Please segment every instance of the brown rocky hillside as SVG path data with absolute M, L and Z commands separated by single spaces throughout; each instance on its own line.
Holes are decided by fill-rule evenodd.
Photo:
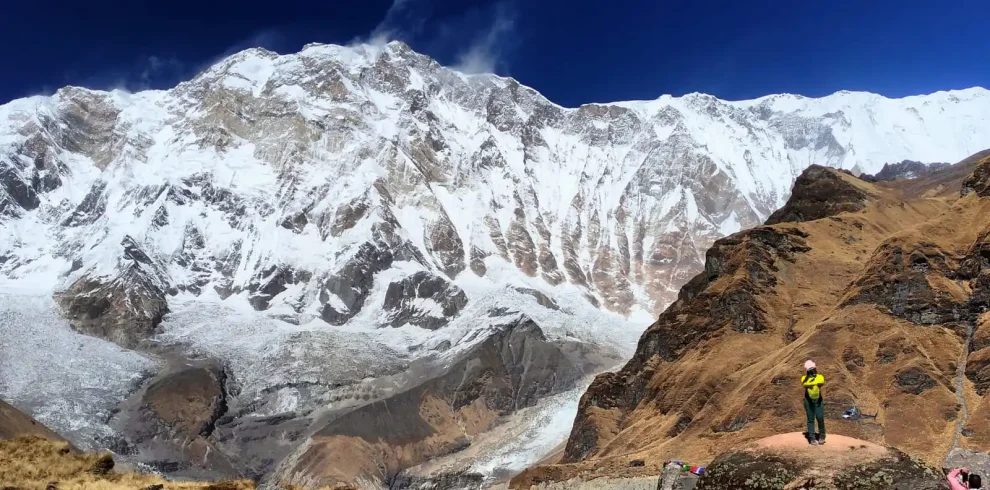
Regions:
M 34 419 L 0 399 L 0 440 L 5 439 L 11 439 L 17 436 L 32 436 L 55 441 L 64 441 L 64 439 L 56 433 Z
M 840 434 L 899 449 L 938 467 L 952 448 L 990 448 L 990 325 L 990 175 L 990 153 L 985 152 L 917 180 L 868 182 L 842 172 L 814 165 L 796 181 L 790 201 L 763 225 L 719 240 L 707 253 L 705 270 L 682 288 L 677 299 L 643 335 L 634 356 L 620 371 L 599 375 L 580 401 L 579 412 L 559 464 L 530 469 L 513 481 L 524 482 L 655 473 L 667 457 L 706 463 L 724 451 L 771 435 L 803 430 L 805 423 L 799 381 L 804 360 L 813 358 L 826 378 L 826 416 L 829 434 Z M 852 405 L 878 418 L 845 422 L 840 415 Z
M 253 490 L 256 484 L 249 480 L 230 480 L 214 482 L 177 482 L 167 481 L 156 475 L 119 471 L 112 456 L 108 453 L 82 453 L 56 433 L 14 407 L 0 400 L 0 488 L 7 490 L 38 490 L 54 488 L 60 490 L 222 490 Z

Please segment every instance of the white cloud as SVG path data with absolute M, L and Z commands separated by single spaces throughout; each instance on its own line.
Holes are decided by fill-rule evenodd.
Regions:
M 245 50 L 253 48 L 263 48 L 268 50 L 277 52 L 284 47 L 285 36 L 280 30 L 273 28 L 267 28 L 258 31 L 246 38 L 240 40 L 232 44 L 225 49 L 219 55 L 215 56 L 200 64 L 191 75 L 197 75 L 210 68 L 216 64 L 232 55 Z
M 184 67 L 183 63 L 173 57 L 162 58 L 158 56 L 153 55 L 148 57 L 143 68 L 138 77 L 138 82 L 146 86 L 151 85 L 159 76 L 172 76 L 183 71 Z
M 349 44 L 367 44 L 380 47 L 392 40 L 401 39 L 413 34 L 421 28 L 425 19 L 421 17 L 413 17 L 414 10 L 413 6 L 418 0 L 394 0 L 380 22 L 372 30 L 367 37 L 357 37 L 351 40 Z
M 431 17 L 431 0 L 394 0 L 382 19 L 367 36 L 360 36 L 350 41 L 351 45 L 364 44 L 379 48 L 392 40 L 401 40 L 445 62 L 453 61 L 452 68 L 469 74 L 492 73 L 505 68 L 505 54 L 514 43 L 512 36 L 515 31 L 515 11 L 512 7 L 512 0 L 505 0 L 483 7 L 469 8 L 459 14 L 442 18 Z
M 469 47 L 458 55 L 458 59 L 453 68 L 468 74 L 488 73 L 494 73 L 503 62 L 502 58 L 507 42 L 507 37 L 513 33 L 515 26 L 514 16 L 506 4 L 500 4 L 495 7 L 493 20 L 487 31 L 481 33 L 474 39 Z
M 387 11 L 383 19 L 371 32 L 370 39 L 383 38 L 393 38 L 399 29 L 396 24 L 400 15 L 406 10 L 413 0 L 393 0 L 393 3 Z

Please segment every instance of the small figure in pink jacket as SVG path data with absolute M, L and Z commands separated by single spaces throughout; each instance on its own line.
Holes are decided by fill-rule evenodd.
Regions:
M 950 471 L 947 477 L 951 490 L 964 490 L 981 489 L 982 487 L 981 476 L 971 473 L 968 468 L 959 468 Z

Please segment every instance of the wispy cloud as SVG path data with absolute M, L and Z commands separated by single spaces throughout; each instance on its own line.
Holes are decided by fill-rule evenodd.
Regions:
M 274 28 L 267 28 L 258 31 L 246 37 L 231 44 L 217 55 L 195 65 L 195 69 L 191 71 L 189 78 L 196 76 L 219 62 L 232 55 L 244 50 L 254 48 L 262 48 L 276 52 L 282 52 L 287 46 L 287 39 L 285 34 L 281 30 Z
M 286 38 L 279 29 L 263 29 L 231 44 L 219 54 L 206 60 L 182 60 L 172 54 L 154 54 L 142 56 L 94 71 L 88 71 L 105 58 L 98 50 L 74 64 L 66 67 L 63 77 L 63 84 L 76 85 L 88 88 L 104 90 L 121 90 L 132 92 L 150 89 L 163 89 L 170 88 L 183 81 L 191 79 L 217 62 L 235 53 L 249 48 L 260 47 L 275 51 L 287 48 Z M 43 93 L 53 93 L 56 88 L 42 87 L 39 91 Z
M 258 31 L 247 37 L 233 44 L 223 51 L 220 57 L 225 57 L 243 50 L 253 48 L 263 48 L 277 52 L 283 49 L 286 42 L 286 37 L 281 30 L 274 28 L 267 28 Z
M 170 87 L 185 78 L 188 74 L 187 67 L 178 59 L 169 55 L 149 55 L 136 58 L 130 63 L 124 63 L 117 66 L 90 73 L 79 73 L 79 68 L 69 68 L 64 75 L 66 83 L 82 86 L 88 88 L 106 90 L 123 90 L 129 92 Z
M 355 41 L 362 42 L 366 42 L 373 45 L 379 45 L 384 44 L 390 40 L 404 38 L 408 36 L 407 30 L 415 30 L 413 26 L 408 26 L 408 14 L 414 12 L 413 5 L 417 0 L 393 0 L 392 4 L 385 14 L 383 18 L 370 33 L 366 40 L 356 39 Z M 422 19 L 417 22 L 421 25 Z
M 380 22 L 365 36 L 360 36 L 352 40 L 350 44 L 366 44 L 381 46 L 392 40 L 401 40 L 450 65 L 457 70 L 469 73 L 489 73 L 508 69 L 506 54 L 513 48 L 516 26 L 516 11 L 511 0 L 504 0 L 442 16 L 433 15 L 433 6 L 430 0 L 394 0 Z
M 147 58 L 143 68 L 138 76 L 138 81 L 145 86 L 140 88 L 145 88 L 153 86 L 159 79 L 164 77 L 170 79 L 183 74 L 185 67 L 181 61 L 174 57 L 161 57 L 153 55 Z
M 469 74 L 484 73 L 495 73 L 505 61 L 503 57 L 510 44 L 507 38 L 513 34 L 515 27 L 515 16 L 508 4 L 503 3 L 495 6 L 493 19 L 488 29 L 475 37 L 467 49 L 459 54 L 457 61 L 453 68 Z

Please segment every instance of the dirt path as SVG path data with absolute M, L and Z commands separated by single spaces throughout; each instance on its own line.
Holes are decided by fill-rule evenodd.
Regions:
M 882 446 L 863 440 L 835 434 L 829 434 L 826 443 L 822 445 L 809 445 L 803 433 L 795 432 L 771 436 L 758 441 L 753 445 L 758 449 L 764 449 L 807 458 L 813 460 L 824 458 L 836 464 L 852 464 L 857 462 L 861 463 L 874 460 L 888 455 L 889 451 Z
M 961 437 L 963 428 L 968 420 L 968 409 L 965 394 L 965 377 L 969 355 L 970 345 L 974 330 L 974 325 L 970 322 L 967 326 L 967 334 L 963 346 L 963 350 L 958 363 L 955 384 L 955 391 L 958 403 L 961 408 L 960 415 L 957 421 L 955 434 L 954 434 L 951 447 L 950 452 L 958 447 L 959 439 Z

